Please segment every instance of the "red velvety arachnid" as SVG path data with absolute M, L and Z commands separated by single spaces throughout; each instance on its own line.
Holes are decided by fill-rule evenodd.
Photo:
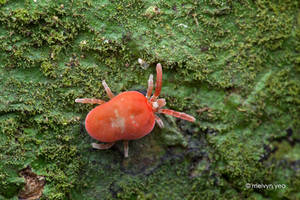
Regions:
M 141 138 L 150 133 L 153 128 L 154 128 L 155 122 L 162 128 L 164 127 L 163 121 L 154 113 L 162 113 L 189 121 L 194 122 L 195 118 L 185 113 L 175 111 L 168 109 L 162 109 L 162 107 L 166 105 L 165 99 L 158 99 L 162 85 L 162 68 L 161 64 L 157 64 L 156 69 L 157 73 L 156 84 L 156 90 L 152 97 L 151 96 L 153 88 L 153 75 L 151 74 L 148 81 L 148 87 L 146 96 L 136 91 L 131 91 L 123 92 L 115 96 L 107 85 L 105 81 L 101 81 L 107 94 L 111 100 L 107 102 L 99 99 L 89 99 L 85 98 L 81 99 L 76 99 L 75 102 L 80 103 L 100 104 L 89 112 L 85 120 L 85 127 L 90 136 L 97 140 L 105 143 L 100 144 L 92 143 L 93 148 L 100 149 L 109 149 L 116 141 L 123 140 L 124 142 L 124 156 L 128 158 L 128 140 L 133 140 Z

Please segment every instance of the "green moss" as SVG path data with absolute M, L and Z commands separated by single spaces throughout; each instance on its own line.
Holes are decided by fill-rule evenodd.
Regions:
M 0 198 L 17 198 L 18 191 L 24 186 L 18 172 L 29 165 L 35 173 L 47 179 L 42 199 L 163 199 L 167 196 L 171 199 L 195 199 L 286 198 L 299 199 L 299 137 L 296 132 L 300 129 L 299 119 L 299 51 L 300 37 L 299 4 L 296 0 L 284 1 L 178 1 L 157 1 L 125 0 L 116 2 L 108 1 L 61 1 L 0 1 L 0 192 Z M 75 98 L 90 97 L 108 100 L 100 81 L 105 79 L 115 94 L 126 90 L 146 89 L 148 76 L 155 73 L 155 66 L 159 61 L 163 67 L 163 86 L 161 96 L 166 99 L 168 108 L 188 113 L 196 117 L 196 124 L 162 116 L 166 129 L 155 128 L 151 134 L 140 140 L 130 142 L 129 160 L 123 159 L 122 143 L 106 151 L 94 151 L 89 145 L 93 141 L 84 130 L 84 118 L 93 105 L 79 105 L 74 102 Z M 244 188 L 246 183 L 285 184 L 289 187 L 283 190 L 256 190 Z M 142 59 L 150 65 L 146 70 L 136 61 Z

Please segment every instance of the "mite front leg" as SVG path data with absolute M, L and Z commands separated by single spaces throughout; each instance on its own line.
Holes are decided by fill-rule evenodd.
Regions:
M 155 91 L 154 95 L 151 98 L 152 103 L 154 100 L 155 102 L 157 98 L 160 94 L 162 86 L 162 67 L 160 63 L 158 63 L 156 67 L 157 76 L 156 80 Z
M 104 87 L 107 94 L 110 99 L 111 99 L 115 96 L 111 91 L 107 84 L 106 83 L 104 79 L 102 82 L 103 87 Z
M 75 99 L 75 102 L 78 103 L 82 103 L 97 104 L 101 104 L 105 103 L 105 101 L 98 99 L 86 98 L 82 98 L 80 99 Z
M 113 142 L 111 143 L 104 143 L 100 144 L 96 143 L 91 143 L 92 147 L 95 149 L 103 150 L 111 148 L 115 143 Z
M 163 113 L 169 115 L 179 118 L 192 122 L 196 121 L 194 120 L 196 119 L 192 116 L 185 113 L 179 112 L 173 110 L 167 109 L 159 109 L 158 111 L 159 113 Z
M 150 74 L 148 82 L 148 87 L 147 91 L 146 98 L 149 99 L 152 93 L 153 87 L 153 76 L 154 75 Z

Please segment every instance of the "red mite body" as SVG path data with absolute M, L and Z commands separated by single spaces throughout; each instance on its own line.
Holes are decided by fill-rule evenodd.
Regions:
M 85 98 L 81 99 L 76 99 L 75 102 L 80 103 L 100 104 L 88 113 L 85 122 L 85 126 L 87 131 L 91 137 L 102 142 L 106 142 L 106 144 L 100 144 L 92 143 L 93 148 L 100 149 L 109 149 L 116 141 L 123 140 L 124 142 L 124 153 L 125 157 L 128 157 L 128 141 L 141 138 L 150 133 L 156 122 L 162 129 L 164 126 L 163 121 L 154 113 L 162 113 L 189 121 L 194 122 L 195 118 L 187 114 L 168 109 L 162 109 L 162 107 L 166 105 L 165 99 L 159 99 L 158 97 L 160 93 L 162 85 L 162 68 L 160 64 L 157 64 L 156 71 L 157 71 L 156 86 L 155 93 L 151 96 L 153 88 L 153 75 L 151 74 L 148 81 L 148 87 L 146 96 L 145 96 L 138 92 L 134 91 L 123 92 L 116 96 L 111 91 L 105 81 L 101 81 L 107 94 L 111 100 L 107 102 L 99 99 L 89 99 Z
M 129 91 L 127 92 L 123 92 L 116 96 L 108 102 L 98 106 L 89 112 L 87 116 L 85 121 L 86 129 L 90 136 L 97 140 L 104 142 L 114 142 L 120 140 L 133 140 L 138 139 L 150 133 L 153 128 L 155 124 L 155 117 L 152 111 L 152 107 L 145 96 L 139 92 L 133 91 Z

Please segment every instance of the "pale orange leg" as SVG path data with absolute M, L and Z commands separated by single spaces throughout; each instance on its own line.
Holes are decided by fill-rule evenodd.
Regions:
M 104 143 L 100 144 L 96 143 L 91 143 L 91 144 L 94 149 L 98 149 L 103 150 L 111 148 L 115 143 L 113 142 L 111 143 Z
M 102 104 L 106 102 L 104 101 L 99 99 L 87 98 L 82 98 L 80 99 L 75 99 L 75 102 L 78 103 L 82 103 L 97 104 Z
M 111 99 L 115 96 L 111 91 L 107 84 L 106 83 L 104 79 L 102 82 L 103 87 L 104 87 L 107 94 L 110 99 Z
M 157 98 L 160 94 L 162 85 L 162 67 L 160 63 L 158 63 L 156 67 L 157 76 L 156 80 L 155 91 L 154 95 L 151 98 L 152 103 L 154 100 L 155 102 Z
M 126 140 L 123 141 L 124 147 L 124 157 L 127 158 L 128 156 L 128 152 L 129 148 L 128 145 L 128 141 Z
M 189 121 L 194 122 L 195 120 L 196 119 L 192 116 L 185 113 L 179 112 L 173 110 L 167 109 L 162 109 L 158 110 L 159 113 L 163 113 L 169 115 L 179 118 Z
M 162 120 L 156 115 L 155 116 L 155 120 L 157 124 L 158 124 L 160 128 L 164 128 L 164 124 Z
M 149 99 L 152 93 L 153 87 L 153 76 L 154 75 L 150 74 L 148 82 L 148 87 L 147 91 L 146 98 Z

